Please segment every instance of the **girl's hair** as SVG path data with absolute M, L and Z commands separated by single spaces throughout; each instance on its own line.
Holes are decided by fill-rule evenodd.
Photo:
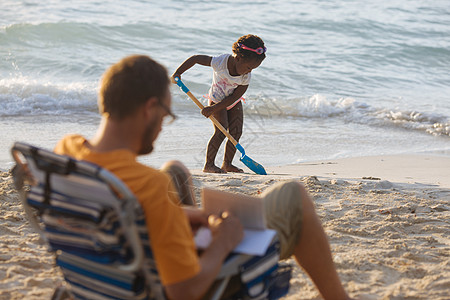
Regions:
M 232 48 L 233 53 L 237 56 L 239 56 L 245 59 L 257 59 L 262 60 L 266 57 L 265 53 L 259 54 L 255 52 L 248 50 L 242 49 L 241 45 L 254 49 L 260 48 L 258 47 L 265 48 L 263 40 L 259 37 L 255 35 L 248 34 L 248 35 L 241 36 L 233 45 Z

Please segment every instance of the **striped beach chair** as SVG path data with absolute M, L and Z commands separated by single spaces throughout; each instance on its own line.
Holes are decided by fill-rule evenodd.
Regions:
M 53 299 L 166 299 L 152 254 L 150 238 L 147 233 L 144 214 L 137 199 L 122 181 L 108 171 L 92 163 L 80 161 L 17 141 L 12 148 L 12 154 L 16 162 L 13 172 L 14 180 L 30 224 L 39 232 L 51 251 L 55 253 L 56 264 L 62 271 L 65 281 L 63 285 L 56 289 Z M 275 240 L 269 248 L 264 256 L 230 255 L 223 267 L 213 287 L 204 299 L 277 299 L 288 293 L 291 266 L 279 266 L 279 243 Z

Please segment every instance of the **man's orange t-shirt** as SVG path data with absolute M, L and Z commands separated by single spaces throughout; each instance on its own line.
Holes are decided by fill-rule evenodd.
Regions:
M 173 187 L 168 176 L 160 171 L 144 165 L 136 161 L 136 155 L 126 149 L 107 152 L 93 152 L 87 146 L 88 142 L 84 137 L 77 135 L 71 135 L 63 138 L 54 149 L 55 153 L 71 156 L 78 160 L 85 160 L 96 164 L 112 172 L 126 184 L 135 195 L 142 206 L 146 217 L 146 222 L 156 263 L 163 285 L 168 285 L 188 279 L 194 276 L 200 271 L 200 267 L 191 229 L 187 218 L 183 210 L 178 204 L 178 196 Z

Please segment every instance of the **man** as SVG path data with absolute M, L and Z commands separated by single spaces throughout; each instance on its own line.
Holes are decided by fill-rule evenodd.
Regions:
M 56 145 L 55 152 L 95 163 L 111 171 L 130 187 L 137 197 L 143 208 L 158 270 L 167 295 L 171 299 L 197 299 L 204 295 L 213 282 L 227 256 L 241 240 L 243 236 L 242 226 L 237 218 L 225 212 L 220 216 L 207 216 L 201 210 L 179 206 L 179 194 L 185 197 L 187 192 L 177 191 L 166 173 L 141 164 L 136 161 L 137 156 L 151 153 L 153 144 L 161 130 L 163 119 L 172 116 L 168 74 L 165 68 L 147 56 L 136 55 L 127 57 L 109 68 L 103 76 L 99 98 L 99 104 L 102 120 L 96 136 L 89 141 L 78 135 L 67 136 Z M 332 261 L 328 242 L 315 212 L 313 204 L 305 190 L 299 183 L 293 182 L 278 186 L 265 193 L 264 199 L 268 226 L 277 230 L 281 244 L 281 258 L 287 258 L 293 254 L 299 263 L 311 277 L 325 299 L 346 299 L 347 295 L 343 289 L 336 272 Z M 192 229 L 207 225 L 212 231 L 212 242 L 207 249 L 198 254 L 194 246 Z M 180 163 L 175 162 L 168 165 L 167 169 L 178 170 L 178 174 L 189 176 L 186 168 Z

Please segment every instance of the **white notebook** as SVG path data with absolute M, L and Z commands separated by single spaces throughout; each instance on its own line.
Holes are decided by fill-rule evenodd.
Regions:
M 244 228 L 244 237 L 240 244 L 234 250 L 234 252 L 255 255 L 263 255 L 266 251 L 275 235 L 276 231 L 266 228 L 264 216 L 264 206 L 261 198 L 240 194 L 228 192 L 207 188 L 203 188 L 202 193 L 202 205 L 205 212 L 211 214 L 221 215 L 221 212 L 228 211 L 240 220 Z

